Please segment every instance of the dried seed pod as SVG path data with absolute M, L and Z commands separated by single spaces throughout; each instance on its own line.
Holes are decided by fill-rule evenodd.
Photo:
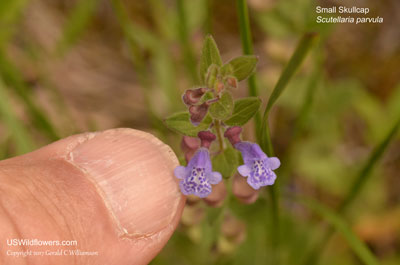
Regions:
M 226 197 L 227 193 L 226 187 L 224 182 L 222 180 L 221 182 L 214 186 L 210 195 L 203 199 L 209 206 L 214 207 L 220 207 L 223 203 Z
M 246 179 L 241 176 L 237 174 L 235 174 L 233 181 L 232 189 L 232 193 L 236 196 L 239 201 L 245 204 L 251 204 L 255 202 L 258 198 L 259 194 L 259 190 L 255 190 L 247 183 Z
M 186 226 L 193 226 L 200 223 L 203 219 L 205 215 L 205 211 L 204 208 L 196 206 L 190 206 L 186 205 L 183 211 L 181 219 L 181 223 Z
M 229 214 L 225 216 L 223 223 L 221 227 L 221 231 L 224 237 L 225 237 L 230 241 L 238 244 L 242 242 L 245 238 L 246 234 L 246 228 L 245 223 L 244 223 L 233 216 Z

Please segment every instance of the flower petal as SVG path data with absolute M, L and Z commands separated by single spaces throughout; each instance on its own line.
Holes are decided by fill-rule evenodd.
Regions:
M 257 179 L 252 176 L 250 176 L 247 178 L 247 182 L 253 189 L 257 190 L 261 187 L 260 183 Z
M 207 171 L 209 168 L 211 172 L 211 164 L 208 150 L 205 148 L 199 148 L 198 151 L 197 151 L 189 162 L 187 166 L 187 168 L 191 171 L 194 167 L 197 168 L 205 168 L 207 173 Z
M 196 187 L 196 192 L 193 194 L 201 198 L 204 198 L 211 194 L 211 185 L 208 183 L 203 183 L 205 184 L 201 184 Z
M 251 168 L 246 165 L 242 165 L 237 168 L 237 169 L 240 175 L 243 175 L 241 176 L 246 177 L 250 175 L 251 169 Z
M 243 160 L 246 164 L 251 164 L 253 160 L 258 160 L 268 158 L 265 154 L 261 149 L 258 144 L 244 141 L 245 142 L 240 142 L 235 145 L 235 148 L 241 152 Z
M 184 180 L 182 180 L 181 182 L 180 180 L 179 186 L 182 193 L 182 194 L 187 195 L 193 194 L 194 192 L 195 191 L 187 187 L 188 186 L 184 184 L 186 184 Z
M 268 173 L 267 177 L 260 180 L 260 185 L 262 186 L 266 186 L 273 185 L 277 177 L 275 173 L 272 171 Z
M 219 183 L 222 179 L 222 175 L 218 172 L 214 171 L 216 172 L 211 172 L 208 176 L 210 184 L 214 184 L 214 185 Z
M 272 170 L 274 170 L 280 167 L 280 160 L 276 157 L 271 157 L 266 159 L 267 166 Z
M 183 166 L 177 166 L 174 170 L 174 175 L 179 179 L 184 179 L 186 174 L 186 168 Z

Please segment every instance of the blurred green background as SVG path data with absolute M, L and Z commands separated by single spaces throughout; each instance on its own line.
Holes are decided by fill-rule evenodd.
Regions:
M 307 257 L 327 228 L 325 219 L 297 202 L 296 195 L 311 197 L 333 209 L 343 200 L 373 151 L 385 138 L 400 116 L 400 6 L 398 0 L 373 1 L 260 0 L 247 0 L 255 53 L 259 58 L 257 81 L 260 97 L 265 105 L 273 88 L 302 35 L 307 32 L 319 32 L 319 40 L 274 107 L 270 117 L 271 135 L 276 154 L 284 164 L 278 171 L 280 197 L 279 242 L 271 240 L 270 199 L 263 191 L 255 204 L 244 205 L 229 196 L 229 209 L 222 213 L 199 202 L 187 206 L 180 226 L 166 247 L 151 264 L 309 264 Z M 3 159 L 27 152 L 61 138 L 80 132 L 120 127 L 130 127 L 151 132 L 172 146 L 178 155 L 182 155 L 179 149 L 180 137 L 167 129 L 161 121 L 172 112 L 184 109 L 180 96 L 184 90 L 198 85 L 197 63 L 205 34 L 213 34 L 225 61 L 242 54 L 236 0 L 150 0 L 146 1 L 94 0 L 1 0 L 0 6 L 0 158 Z M 381 264 L 400 264 L 400 137 L 396 132 L 391 142 L 368 171 L 364 186 L 347 212 L 335 216 L 350 227 L 359 241 L 363 242 Z M 369 7 L 373 16 L 384 17 L 384 24 L 315 24 L 315 4 Z M 318 262 L 322 264 L 365 264 L 349 240 L 340 233 L 335 232 Z M 247 83 L 242 81 L 234 96 L 241 97 L 248 95 Z M 246 126 L 245 139 L 255 140 L 253 125 Z M 221 228 L 214 218 L 221 219 Z

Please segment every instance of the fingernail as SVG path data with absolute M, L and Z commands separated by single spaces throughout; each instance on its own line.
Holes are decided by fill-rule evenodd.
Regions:
M 71 151 L 69 161 L 79 168 L 93 181 L 117 225 L 120 231 L 120 236 L 134 237 L 151 235 L 160 231 L 170 225 L 177 213 L 181 211 L 184 201 L 179 191 L 178 184 L 173 175 L 173 169 L 179 164 L 175 155 L 169 147 L 150 134 L 132 129 L 117 129 L 99 133 L 89 140 L 79 145 Z

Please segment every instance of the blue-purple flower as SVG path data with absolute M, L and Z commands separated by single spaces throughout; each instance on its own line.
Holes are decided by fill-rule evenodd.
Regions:
M 201 198 L 205 198 L 210 194 L 212 189 L 211 184 L 218 184 L 222 179 L 222 175 L 218 172 L 213 172 L 208 149 L 201 146 L 189 162 L 187 166 L 179 166 L 175 168 L 174 173 L 177 178 L 181 180 L 179 184 L 181 191 L 184 195 L 188 195 L 192 194 Z
M 238 171 L 243 177 L 247 177 L 247 181 L 249 185 L 253 188 L 257 190 L 262 186 L 273 185 L 276 178 L 276 174 L 272 171 L 276 169 L 280 166 L 280 160 L 276 157 L 268 157 L 261 149 L 258 144 L 249 142 L 242 142 L 242 141 L 235 144 L 235 148 L 241 152 L 244 163 L 245 164 L 238 167 Z

